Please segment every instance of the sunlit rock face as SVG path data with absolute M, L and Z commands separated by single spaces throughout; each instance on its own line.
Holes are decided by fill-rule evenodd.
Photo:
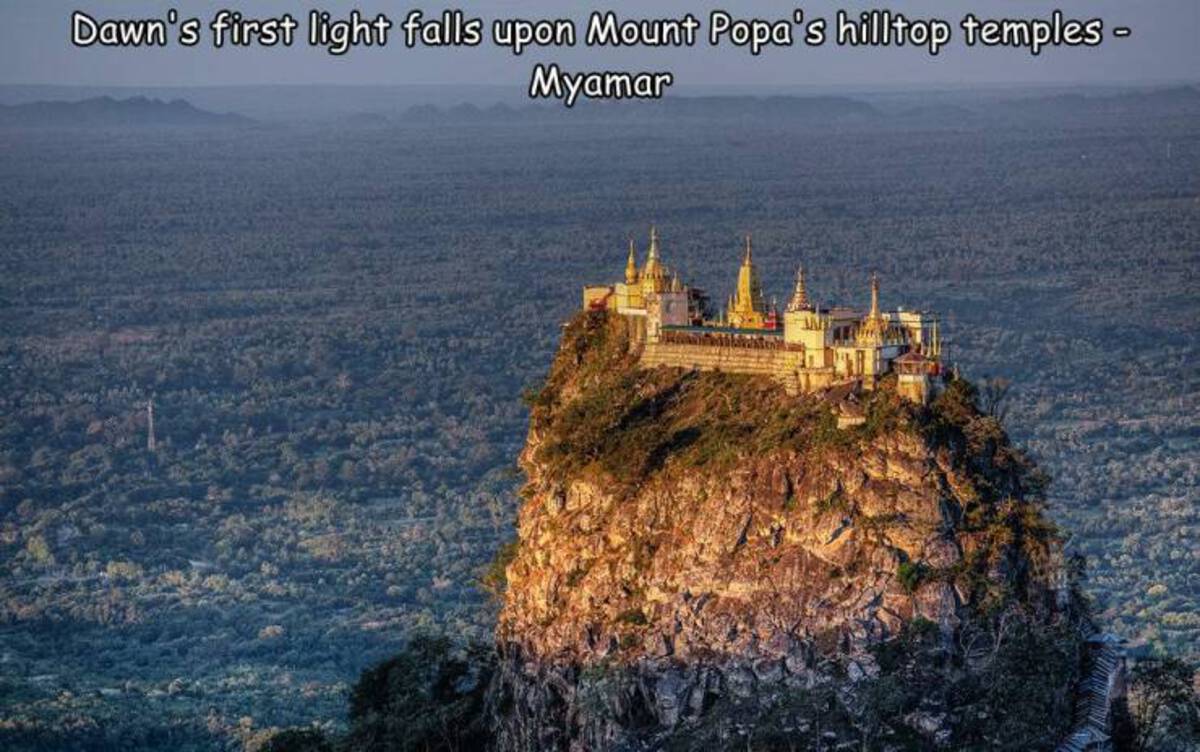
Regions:
M 502 668 L 494 692 L 502 749 L 620 749 L 687 748 L 688 743 L 731 744 L 741 735 L 754 736 L 755 719 L 728 717 L 729 708 L 784 708 L 779 727 L 816 749 L 862 738 L 871 694 L 886 676 L 912 670 L 924 654 L 968 677 L 977 653 L 1003 642 L 1005 615 L 1048 628 L 1070 622 L 1070 609 L 1055 605 L 1056 535 L 1037 510 L 1042 479 L 991 418 L 978 414 L 963 383 L 930 409 L 906 405 L 889 385 L 859 398 L 869 418 L 861 428 L 836 429 L 836 405 L 821 395 L 789 397 L 768 379 L 637 369 L 620 321 L 592 313 L 571 322 L 546 384 L 531 400 L 531 428 L 520 463 L 528 478 L 497 636 Z M 956 708 L 931 697 L 921 708 L 900 701 L 890 722 L 931 746 L 955 745 Z M 914 624 L 922 646 L 896 666 L 887 646 L 913 643 Z M 1051 680 L 1065 699 L 1071 674 Z

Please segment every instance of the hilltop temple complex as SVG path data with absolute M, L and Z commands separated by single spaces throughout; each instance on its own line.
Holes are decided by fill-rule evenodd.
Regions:
M 823 307 L 809 299 L 803 267 L 798 269 L 792 296 L 783 312 L 767 304 L 754 262 L 750 237 L 746 239 L 735 291 L 722 311 L 711 316 L 705 292 L 683 283 L 662 261 L 658 233 L 652 227 L 646 261 L 638 268 L 636 247 L 631 239 L 622 283 L 584 287 L 583 308 L 614 311 L 629 321 L 641 347 L 640 362 L 645 367 L 665 366 L 771 376 L 779 380 L 790 393 L 809 392 L 845 384 L 873 390 L 881 377 L 896 372 L 898 393 L 915 403 L 927 403 L 941 368 L 941 341 L 937 318 L 931 313 L 901 309 L 884 312 L 879 305 L 879 277 L 871 276 L 869 312 L 844 307 Z

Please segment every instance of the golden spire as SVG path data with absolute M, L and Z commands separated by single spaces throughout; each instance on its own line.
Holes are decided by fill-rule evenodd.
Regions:
M 878 275 L 873 272 L 871 279 L 871 311 L 858 328 L 856 339 L 861 344 L 881 345 L 886 335 L 888 326 L 880 314 L 878 298 L 879 294 L 879 284 Z
M 661 293 L 668 289 L 669 285 L 666 266 L 661 263 L 659 251 L 659 238 L 656 227 L 651 227 L 650 243 L 647 260 L 641 271 L 640 278 L 644 294 Z
M 805 274 L 802 263 L 797 270 L 795 287 L 793 295 L 786 310 L 790 311 L 804 311 L 813 309 L 807 295 Z
M 630 237 L 628 256 L 625 271 L 625 283 L 631 285 L 636 283 L 638 279 L 638 272 L 636 262 L 636 253 L 634 241 Z
M 731 325 L 740 328 L 761 328 L 765 320 L 766 308 L 760 282 L 753 264 L 751 238 L 747 234 L 744 257 L 739 272 L 736 293 L 731 303 L 730 312 Z

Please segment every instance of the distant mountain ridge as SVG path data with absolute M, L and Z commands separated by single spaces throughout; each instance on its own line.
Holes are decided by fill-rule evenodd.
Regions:
M 1200 88 L 1193 86 L 1176 86 L 1104 96 L 1093 96 L 1077 93 L 1062 94 L 1051 96 L 1023 98 L 1006 103 L 1002 108 L 1009 115 L 1042 118 L 1070 118 L 1107 116 L 1128 117 L 1153 116 L 1161 117 L 1180 116 L 1200 116 Z
M 139 96 L 124 99 L 103 96 L 72 102 L 42 101 L 8 106 L 0 105 L 0 127 L 58 127 L 63 128 L 177 126 L 228 126 L 250 124 L 252 120 L 241 115 L 229 113 L 221 114 L 200 109 L 183 99 L 167 101 Z
M 1185 85 L 1108 90 L 1082 89 L 964 92 L 807 94 L 799 93 L 747 93 L 679 94 L 660 100 L 614 101 L 582 100 L 571 110 L 552 100 L 532 101 L 505 87 L 452 87 L 435 97 L 435 86 L 417 90 L 401 87 L 267 87 L 124 89 L 0 86 L 0 127 L 52 127 L 207 126 L 304 120 L 312 116 L 299 102 L 310 102 L 324 113 L 314 123 L 326 118 L 357 128 L 400 124 L 493 124 L 535 122 L 657 122 L 669 120 L 702 120 L 720 122 L 761 122 L 815 126 L 965 127 L 1049 122 L 1086 123 L 1095 118 L 1200 117 L 1200 87 Z M 284 97 L 285 102 L 273 111 L 270 97 Z
M 447 108 L 425 105 L 414 106 L 403 113 L 402 119 L 409 122 L 489 122 L 572 117 L 609 120 L 632 120 L 692 118 L 727 120 L 769 118 L 795 122 L 832 123 L 869 122 L 880 118 L 881 112 L 871 104 L 847 97 L 833 96 L 798 97 L 794 96 L 705 96 L 701 97 L 670 97 L 659 100 L 615 101 L 582 101 L 571 110 L 552 102 L 531 103 L 523 107 L 515 107 L 501 103 L 482 108 L 472 104 L 462 104 Z
M 855 125 L 949 126 L 958 127 L 991 122 L 1048 121 L 1072 122 L 1100 117 L 1115 118 L 1200 116 L 1200 89 L 1191 85 L 1102 95 L 1075 93 L 1023 97 L 967 104 L 940 102 L 892 107 L 857 98 L 842 96 L 675 96 L 657 100 L 621 101 L 582 100 L 571 110 L 549 101 L 516 106 L 500 103 L 486 106 L 464 103 L 446 107 L 424 104 L 410 107 L 400 115 L 400 122 L 477 124 L 574 119 L 636 122 L 664 120 L 752 121 L 834 126 Z

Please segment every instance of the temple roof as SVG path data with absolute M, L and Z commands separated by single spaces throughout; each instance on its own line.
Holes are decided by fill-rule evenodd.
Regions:
M 786 309 L 792 312 L 813 310 L 813 306 L 809 300 L 806 287 L 806 283 L 803 265 L 800 265 L 797 270 L 795 286 L 792 297 Z

